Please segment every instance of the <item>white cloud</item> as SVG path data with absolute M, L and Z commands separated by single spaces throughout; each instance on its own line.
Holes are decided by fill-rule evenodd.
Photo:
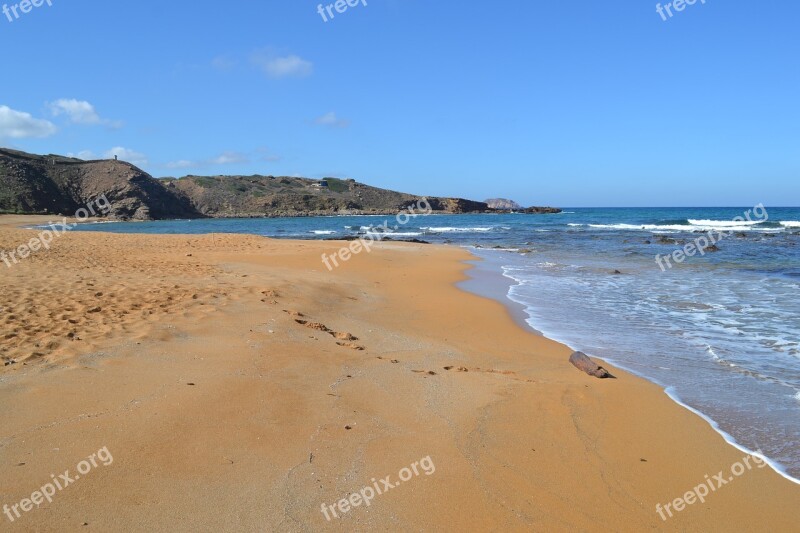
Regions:
M 269 49 L 254 52 L 251 58 L 253 63 L 259 67 L 262 71 L 270 77 L 275 79 L 291 77 L 306 77 L 312 74 L 313 70 L 313 63 L 293 54 L 281 56 Z
M 55 102 L 49 104 L 52 113 L 55 117 L 66 113 L 71 122 L 79 124 L 98 124 L 102 121 L 94 108 L 88 101 L 80 101 L 73 99 L 60 99 Z
M 0 138 L 27 138 L 32 137 L 41 138 L 50 136 L 56 133 L 57 129 L 55 125 L 46 120 L 33 118 L 29 113 L 22 112 L 14 110 L 4 105 L 0 105 Z
M 250 161 L 247 155 L 235 152 L 224 152 L 224 153 L 215 158 L 214 158 L 209 161 L 211 164 L 222 165 L 227 164 L 242 163 L 246 163 Z
M 348 127 L 350 123 L 349 120 L 337 118 L 336 113 L 332 111 L 315 119 L 314 123 L 318 125 L 336 128 L 343 128 Z
M 123 126 L 121 122 L 101 118 L 92 104 L 87 101 L 81 101 L 74 99 L 60 99 L 47 105 L 54 116 L 66 115 L 70 122 L 74 124 L 95 125 L 104 125 L 116 128 Z
M 129 162 L 137 166 L 144 166 L 148 164 L 148 158 L 143 154 L 127 148 L 121 147 L 114 147 L 104 153 L 104 158 L 112 159 L 116 156 L 121 160 Z
M 222 165 L 244 163 L 249 163 L 250 159 L 247 154 L 231 151 L 227 151 L 215 157 L 202 160 L 179 160 L 168 162 L 165 166 L 170 169 L 197 168 L 217 165 Z
M 197 166 L 195 162 L 188 160 L 177 160 L 179 161 L 168 162 L 165 166 L 171 169 L 176 169 L 187 168 Z
M 67 157 L 72 157 L 84 160 L 92 160 L 97 159 L 96 155 L 92 151 L 88 150 L 78 152 L 77 154 L 67 153 Z

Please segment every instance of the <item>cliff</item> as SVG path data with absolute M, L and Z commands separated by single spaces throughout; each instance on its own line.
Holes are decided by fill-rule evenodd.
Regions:
M 105 195 L 111 205 L 109 217 L 121 219 L 139 219 L 193 218 L 203 216 L 187 200 L 168 191 L 160 182 L 129 163 L 113 160 L 86 161 L 54 155 L 38 156 L 0 148 L 0 212 L 27 214 L 58 214 L 71 215 L 101 195 Z

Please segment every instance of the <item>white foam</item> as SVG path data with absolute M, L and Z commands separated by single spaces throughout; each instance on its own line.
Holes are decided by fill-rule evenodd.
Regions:
M 638 230 L 656 232 L 710 232 L 708 231 L 721 232 L 752 231 L 756 232 L 767 233 L 779 232 L 782 231 L 768 228 L 758 228 L 754 227 L 758 222 L 742 224 L 730 221 L 729 225 L 717 225 L 715 220 L 707 222 L 715 222 L 715 225 L 668 225 L 646 224 L 637 225 L 631 224 L 588 224 L 589 227 L 597 229 L 626 230 Z M 578 223 L 573 226 L 580 226 Z M 696 222 L 705 222 L 703 221 L 693 221 Z
M 689 219 L 688 221 L 691 225 L 696 226 L 721 227 L 729 227 L 750 226 L 759 224 L 767 220 L 745 220 L 741 221 L 731 220 L 725 220 L 721 221 L 713 220 L 697 220 Z
M 335 230 L 313 230 L 312 233 L 319 235 L 329 235 L 337 233 Z
M 462 227 L 464 228 L 456 227 L 423 227 L 422 229 L 437 233 L 465 232 L 487 232 L 492 231 L 495 227 Z
M 781 225 L 785 227 L 796 228 L 800 228 L 800 221 L 783 221 L 785 222 L 780 222 Z
M 645 230 L 649 231 L 660 230 L 691 231 L 698 228 L 685 225 L 666 225 L 644 224 L 640 225 L 626 224 L 589 224 L 589 227 L 599 229 L 630 230 Z
M 800 480 L 787 473 L 785 467 L 776 461 L 765 456 L 760 450 L 753 451 L 738 443 L 732 436 L 721 429 L 717 422 L 698 410 L 684 403 L 679 397 L 673 387 L 669 387 L 652 377 L 646 377 L 635 368 L 615 359 L 596 355 L 584 350 L 589 355 L 605 361 L 623 370 L 646 378 L 664 388 L 665 392 L 674 402 L 692 412 L 704 420 L 718 433 L 722 436 L 727 443 L 745 453 L 761 460 L 781 476 L 794 483 L 800 485 Z M 529 300 L 520 296 L 518 289 L 525 284 L 524 277 L 513 268 L 503 266 L 503 275 L 517 283 L 510 287 L 506 295 L 508 299 L 524 306 L 528 318 L 526 322 L 531 328 L 540 332 L 545 336 L 572 348 L 577 349 L 570 340 L 540 324 L 536 318 L 536 314 Z M 729 363 L 718 356 L 710 345 L 706 344 L 707 352 L 713 357 L 721 362 Z M 800 403 L 800 391 L 794 396 Z M 540 263 L 536 265 L 543 267 L 547 263 Z
M 394 236 L 419 236 L 423 234 L 419 232 L 396 232 L 390 231 L 388 232 L 367 232 L 367 234 L 373 234 L 387 236 L 391 237 Z

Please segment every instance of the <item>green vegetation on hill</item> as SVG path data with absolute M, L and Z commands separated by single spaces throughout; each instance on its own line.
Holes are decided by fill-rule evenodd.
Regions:
M 346 181 L 336 178 L 324 178 L 328 185 L 328 189 L 334 192 L 345 192 L 349 190 L 349 185 Z
M 166 218 L 303 216 L 341 214 L 394 214 L 415 204 L 423 197 L 369 186 L 350 179 L 328 178 L 322 180 L 282 176 L 190 176 L 157 180 L 129 163 L 113 160 L 85 161 L 53 155 L 41 156 L 0 148 L 0 213 L 48 213 L 70 215 L 99 196 L 104 194 L 112 206 L 111 217 L 122 219 L 161 219 Z M 492 212 L 485 203 L 455 198 L 430 198 L 429 202 L 434 212 L 447 213 Z

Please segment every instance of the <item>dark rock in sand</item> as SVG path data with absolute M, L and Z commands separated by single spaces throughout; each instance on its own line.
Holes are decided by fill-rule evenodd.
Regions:
M 570 363 L 574 365 L 578 369 L 583 371 L 589 375 L 602 379 L 611 378 L 616 378 L 602 367 L 598 365 L 582 352 L 574 352 L 569 359 Z

